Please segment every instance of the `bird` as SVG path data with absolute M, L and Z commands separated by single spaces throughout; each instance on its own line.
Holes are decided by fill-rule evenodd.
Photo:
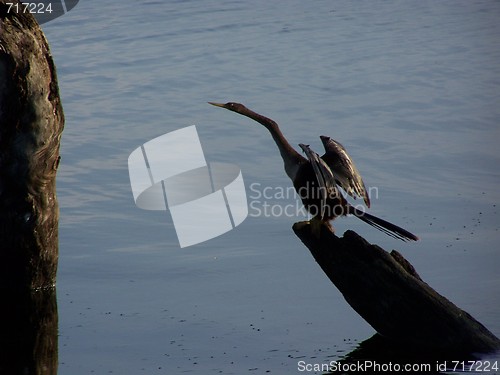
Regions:
M 251 110 L 241 103 L 231 102 L 226 103 L 208 102 L 209 104 L 226 109 L 247 117 L 263 125 L 270 133 L 278 148 L 284 163 L 284 168 L 304 206 L 312 216 L 313 232 L 319 237 L 320 225 L 325 224 L 329 227 L 329 222 L 338 217 L 352 215 L 381 231 L 395 238 L 405 241 L 417 241 L 418 237 L 410 232 L 394 224 L 370 214 L 361 209 L 350 204 L 343 194 L 342 190 L 353 198 L 362 198 L 368 209 L 371 204 L 365 185 L 357 168 L 344 147 L 338 142 L 327 136 L 319 136 L 325 149 L 324 155 L 320 156 L 305 144 L 298 144 L 306 156 L 302 156 L 299 152 L 292 147 L 275 121 Z

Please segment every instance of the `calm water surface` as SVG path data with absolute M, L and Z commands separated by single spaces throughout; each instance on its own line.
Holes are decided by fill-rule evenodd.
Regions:
M 319 134 L 330 135 L 347 146 L 367 184 L 378 191 L 371 212 L 405 226 L 422 237 L 419 243 L 407 244 L 392 239 L 353 218 L 337 220 L 337 232 L 352 229 L 388 250 L 397 248 L 411 261 L 424 280 L 500 336 L 499 168 L 500 112 L 500 2 L 327 2 L 270 2 L 82 1 L 72 12 L 43 26 L 56 61 L 66 118 L 58 190 L 61 208 L 58 292 L 59 322 L 59 374 L 142 374 L 213 373 L 240 374 L 244 372 L 286 374 L 296 373 L 298 360 L 325 363 L 345 355 L 375 332 L 347 304 L 291 231 L 291 225 L 304 217 L 250 217 L 234 231 L 202 244 L 180 250 L 169 213 L 136 209 L 131 192 L 127 167 L 127 157 L 138 145 L 167 132 L 196 123 L 207 159 L 240 165 L 248 190 L 251 185 L 276 189 L 289 186 L 277 149 L 265 129 L 241 116 L 206 105 L 207 101 L 239 101 L 277 121 L 292 144 L 305 143 L 320 151 Z M 296 201 L 273 196 L 260 200 L 279 207 Z

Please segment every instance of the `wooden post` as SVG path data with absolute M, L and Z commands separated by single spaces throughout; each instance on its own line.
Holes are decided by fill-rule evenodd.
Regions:
M 382 336 L 397 344 L 445 354 L 457 355 L 465 355 L 476 352 L 490 352 L 500 349 L 500 340 L 470 315 L 436 292 L 419 277 L 410 263 L 394 250 L 390 253 L 375 245 L 370 244 L 353 231 L 346 231 L 342 238 L 338 237 L 324 224 L 319 238 L 312 233 L 311 225 L 307 223 L 296 223 L 293 227 L 294 232 L 308 248 L 317 262 L 354 310 L 363 318 Z
M 29 13 L 18 13 L 6 3 L 18 3 L 18 0 L 0 0 L 0 288 L 14 288 L 37 289 L 55 286 L 58 256 L 58 209 L 55 180 L 59 159 L 59 143 L 64 124 L 64 117 L 59 94 L 55 68 L 46 38 L 34 17 Z
M 46 39 L 34 17 L 28 13 L 16 13 L 6 2 L 19 4 L 18 0 L 0 0 L 0 297 L 2 302 L 0 312 L 0 373 L 24 373 L 53 374 L 57 372 L 58 321 L 55 286 L 58 257 L 58 208 L 55 186 L 56 173 L 59 162 L 59 147 L 64 121 L 55 68 Z
M 47 288 L 42 290 L 32 291 L 24 291 L 0 289 L 0 295 L 2 306 L 0 310 L 0 374 L 24 374 L 53 375 L 57 374 L 58 364 L 58 318 L 56 294 L 55 288 Z

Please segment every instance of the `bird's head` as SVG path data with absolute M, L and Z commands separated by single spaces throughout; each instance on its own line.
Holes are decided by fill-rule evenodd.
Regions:
M 243 104 L 233 102 L 229 102 L 224 104 L 223 103 L 207 102 L 212 105 L 230 110 L 238 113 L 243 114 L 248 111 L 248 107 L 247 109 Z
M 274 129 L 278 127 L 278 126 L 274 121 L 251 110 L 246 107 L 242 104 L 234 102 L 230 102 L 223 104 L 224 103 L 207 102 L 210 104 L 219 107 L 224 108 L 250 118 L 258 122 L 263 125 L 268 129 L 272 128 Z

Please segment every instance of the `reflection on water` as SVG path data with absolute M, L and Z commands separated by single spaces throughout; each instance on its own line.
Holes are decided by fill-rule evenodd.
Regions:
M 318 353 L 312 357 L 294 356 L 297 361 L 297 371 L 303 373 L 326 374 L 393 373 L 400 373 L 435 374 L 465 372 L 471 373 L 484 372 L 496 374 L 499 366 L 498 359 L 499 352 L 488 354 L 483 354 L 463 352 L 459 353 L 441 352 L 431 348 L 419 347 L 392 341 L 376 333 L 371 337 L 359 343 L 348 354 L 342 354 L 342 349 L 335 352 Z
M 56 294 L 56 289 L 51 289 L 36 291 L 9 291 L 1 290 L 2 296 L 2 307 L 0 311 L 0 374 L 52 375 L 57 374 L 58 364 L 58 316 Z
M 376 333 L 375 335 L 359 344 L 355 349 L 340 360 L 338 366 L 348 370 L 344 373 L 376 372 L 380 373 L 397 372 L 403 371 L 407 372 L 436 374 L 452 370 L 463 363 L 465 367 L 465 371 L 474 371 L 473 362 L 486 357 L 482 355 L 471 353 L 453 354 L 437 352 L 434 348 L 427 350 L 421 347 L 414 347 L 392 342 Z

